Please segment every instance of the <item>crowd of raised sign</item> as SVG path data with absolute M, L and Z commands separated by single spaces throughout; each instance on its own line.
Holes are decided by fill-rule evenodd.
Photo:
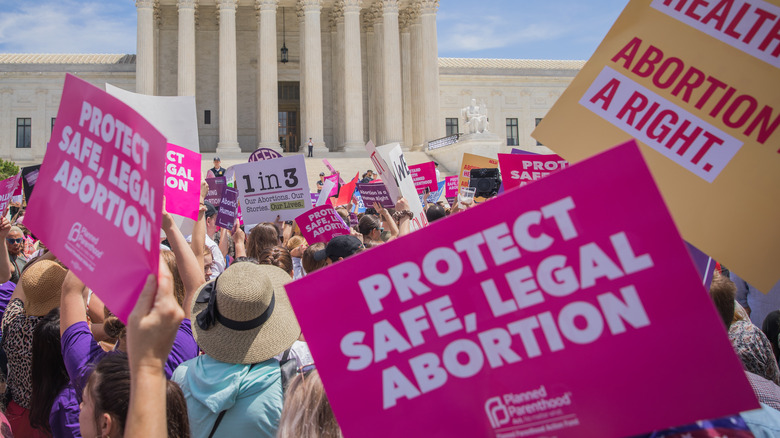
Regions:
M 407 200 L 400 198 L 393 212 L 378 205 L 350 222 L 349 206 L 336 210 L 352 231 L 309 246 L 294 222 L 259 223 L 246 235 L 242 227 L 216 229 L 216 208 L 204 200 L 209 186 L 201 183 L 201 207 L 191 236 L 183 236 L 171 215 L 164 210 L 159 276 L 150 276 L 126 326 L 24 226 L 25 210 L 16 206 L 0 220 L 0 244 L 9 256 L 0 264 L 2 328 L 0 362 L 5 390 L 0 436 L 35 437 L 103 437 L 140 436 L 201 437 L 224 436 L 337 437 L 342 435 L 285 290 L 285 284 L 411 232 Z M 716 269 L 710 292 L 762 408 L 731 417 L 726 426 L 718 419 L 674 430 L 740 428 L 765 437 L 773 418 L 780 418 L 780 290 L 764 295 L 752 290 L 744 281 L 722 269 Z M 473 206 L 457 201 L 453 207 L 443 202 L 425 204 L 428 221 L 442 220 Z M 313 293 L 328 293 L 327 287 Z

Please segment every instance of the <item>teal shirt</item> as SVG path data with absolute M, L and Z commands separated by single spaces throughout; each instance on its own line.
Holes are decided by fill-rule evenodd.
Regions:
M 208 438 L 221 410 L 227 411 L 213 437 L 275 437 L 279 423 L 283 404 L 283 395 L 279 362 L 275 359 L 252 365 L 229 364 L 221 362 L 206 355 L 202 355 L 182 363 L 174 372 L 171 379 L 180 385 L 186 399 L 192 438 Z

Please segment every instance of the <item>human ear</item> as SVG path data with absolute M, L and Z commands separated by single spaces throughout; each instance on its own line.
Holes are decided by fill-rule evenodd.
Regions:
M 114 425 L 114 421 L 110 415 L 106 413 L 102 413 L 99 419 L 99 425 L 100 437 L 109 437 L 112 433 L 117 436 L 116 432 L 112 430 Z

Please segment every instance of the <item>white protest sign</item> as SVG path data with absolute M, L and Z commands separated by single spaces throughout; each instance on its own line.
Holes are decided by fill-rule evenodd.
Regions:
M 302 155 L 291 156 L 236 165 L 231 167 L 235 174 L 235 185 L 239 192 L 240 203 L 244 222 L 249 225 L 253 225 L 264 222 L 273 222 L 278 215 L 283 220 L 292 220 L 312 207 L 304 159 Z
M 333 180 L 326 179 L 324 183 L 316 203 L 316 206 L 320 206 L 324 205 L 327 201 L 328 195 L 332 190 L 336 186 Z
M 395 202 L 400 195 L 406 199 L 414 216 L 411 222 L 411 227 L 413 231 L 427 226 L 428 222 L 422 205 L 399 143 L 393 143 L 377 147 L 370 141 L 365 146 L 375 167 L 379 173 L 391 197 Z
M 105 87 L 107 93 L 117 98 L 137 112 L 147 120 L 166 137 L 167 141 L 195 152 L 200 152 L 195 96 L 156 96 L 134 93 L 106 83 Z M 173 213 L 174 221 L 185 236 L 191 234 L 194 224 L 192 219 Z

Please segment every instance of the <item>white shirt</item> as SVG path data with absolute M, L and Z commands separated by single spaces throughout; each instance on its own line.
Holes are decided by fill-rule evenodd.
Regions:
M 210 280 L 213 280 L 221 273 L 226 269 L 225 257 L 224 256 L 219 248 L 218 244 L 207 235 L 206 234 L 205 241 L 205 245 L 208 247 L 212 254 L 213 262 L 214 262 L 211 270 L 212 274 L 211 275 Z M 192 236 L 190 235 L 186 237 L 187 242 L 191 242 Z

